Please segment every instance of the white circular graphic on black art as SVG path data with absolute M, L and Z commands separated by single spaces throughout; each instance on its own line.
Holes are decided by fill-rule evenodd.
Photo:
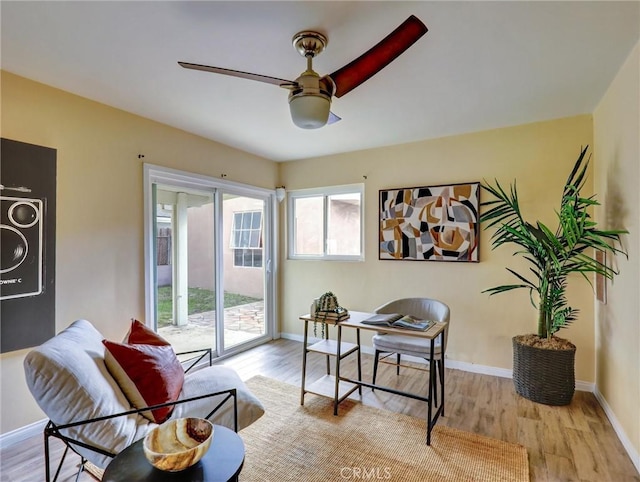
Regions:
M 0 225 L 0 243 L 3 247 L 1 252 L 0 269 L 0 273 L 5 273 L 15 269 L 26 259 L 28 252 L 28 244 L 24 235 L 16 229 L 10 226 Z
M 12 204 L 8 211 L 8 216 L 11 222 L 15 225 L 22 228 L 28 228 L 35 225 L 38 221 L 40 216 L 38 208 L 32 202 L 19 202 Z

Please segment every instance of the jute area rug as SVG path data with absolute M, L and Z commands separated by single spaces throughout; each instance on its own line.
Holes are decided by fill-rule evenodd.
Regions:
M 431 446 L 426 445 L 426 420 L 367 406 L 356 401 L 346 400 L 339 406 L 339 415 L 334 417 L 332 400 L 307 393 L 304 406 L 300 406 L 300 388 L 258 375 L 246 383 L 265 405 L 266 411 L 261 419 L 240 432 L 246 447 L 245 465 L 240 475 L 240 482 L 278 482 L 285 481 L 328 482 L 373 480 L 395 482 L 424 482 L 435 481 L 472 482 L 512 482 L 529 481 L 528 459 L 525 447 L 438 425 L 433 429 Z

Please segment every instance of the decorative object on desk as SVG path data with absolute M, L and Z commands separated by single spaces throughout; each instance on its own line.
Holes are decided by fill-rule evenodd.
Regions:
M 317 321 L 314 321 L 314 336 L 317 337 L 317 324 L 321 323 L 321 337 L 324 338 L 325 334 L 325 324 L 328 322 L 332 322 L 336 324 L 340 321 L 349 318 L 348 310 L 339 306 L 337 298 L 332 292 L 327 292 L 313 301 L 310 314 Z
M 519 445 L 439 425 L 433 429 L 432 446 L 427 446 L 424 440 L 426 421 L 423 416 L 415 417 L 376 408 L 354 400 L 343 400 L 339 417 L 333 416 L 333 399 L 324 397 L 312 397 L 300 406 L 299 387 L 257 375 L 246 383 L 265 404 L 266 412 L 262 419 L 241 432 L 247 450 L 241 480 L 252 481 L 278 481 L 283 480 L 313 482 L 360 480 L 354 474 L 356 470 L 378 473 L 367 480 L 385 480 L 391 482 L 439 482 L 444 481 L 529 482 L 527 450 Z
M 627 230 L 599 230 L 589 211 L 598 204 L 594 195 L 582 197 L 581 191 L 585 184 L 589 160 L 586 156 L 588 145 L 581 152 L 564 186 L 557 216 L 558 225 L 554 232 L 539 221 L 534 224 L 525 221 L 520 210 L 515 181 L 506 192 L 496 179 L 495 186 L 483 183 L 482 187 L 496 198 L 480 204 L 491 208 L 481 215 L 481 221 L 486 223 L 485 229 L 497 227 L 492 237 L 492 249 L 507 244 L 517 245 L 517 251 L 529 264 L 529 269 L 523 275 L 507 268 L 517 279 L 517 283 L 498 286 L 484 291 L 491 295 L 521 288 L 529 291 L 532 305 L 538 310 L 537 334 L 513 338 L 514 356 L 513 379 L 517 393 L 533 401 L 549 405 L 566 405 L 570 403 L 575 389 L 574 360 L 576 347 L 570 342 L 553 335 L 559 330 L 566 327 L 577 318 L 578 309 L 568 306 L 566 291 L 569 277 L 579 273 L 590 283 L 587 273 L 592 273 L 610 280 L 618 273 L 613 267 L 593 257 L 593 253 L 627 254 L 620 246 L 620 236 Z
M 384 326 L 389 326 L 398 328 L 402 328 L 421 331 L 425 331 L 435 324 L 435 321 L 421 319 L 411 315 L 404 315 L 397 313 L 392 313 L 390 314 L 377 314 L 362 321 L 362 323 L 366 324 Z
M 325 292 L 318 300 L 317 309 L 316 311 L 322 312 L 326 312 L 335 310 L 335 309 L 339 308 L 339 304 L 336 296 L 331 292 Z
M 479 225 L 478 218 L 479 182 L 474 183 L 380 190 L 379 197 L 379 260 L 401 260 L 478 262 Z
M 180 418 L 168 421 L 150 431 L 145 437 L 143 444 L 144 453 L 148 461 L 157 469 L 170 472 L 175 472 L 183 470 L 197 463 L 205 454 L 209 448 L 214 434 L 214 426 L 210 421 L 200 418 Z
M 316 312 L 315 318 L 319 321 L 328 322 L 332 322 L 335 324 L 350 317 L 348 310 L 342 307 L 339 307 L 335 309 L 330 311 L 320 311 Z

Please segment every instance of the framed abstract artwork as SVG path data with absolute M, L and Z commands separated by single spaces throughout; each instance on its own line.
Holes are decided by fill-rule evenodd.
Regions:
M 478 214 L 480 182 L 471 183 L 381 190 L 379 194 L 379 259 L 384 260 L 447 261 L 479 262 L 479 218 Z

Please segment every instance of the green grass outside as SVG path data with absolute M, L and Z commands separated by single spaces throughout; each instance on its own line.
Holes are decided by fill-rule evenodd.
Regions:
M 188 288 L 188 315 L 215 310 L 215 292 L 210 290 L 199 288 Z M 158 328 L 172 324 L 172 286 L 159 287 L 157 300 L 158 306 Z M 224 292 L 224 308 L 228 308 L 244 304 L 260 301 L 260 299 L 234 293 Z

